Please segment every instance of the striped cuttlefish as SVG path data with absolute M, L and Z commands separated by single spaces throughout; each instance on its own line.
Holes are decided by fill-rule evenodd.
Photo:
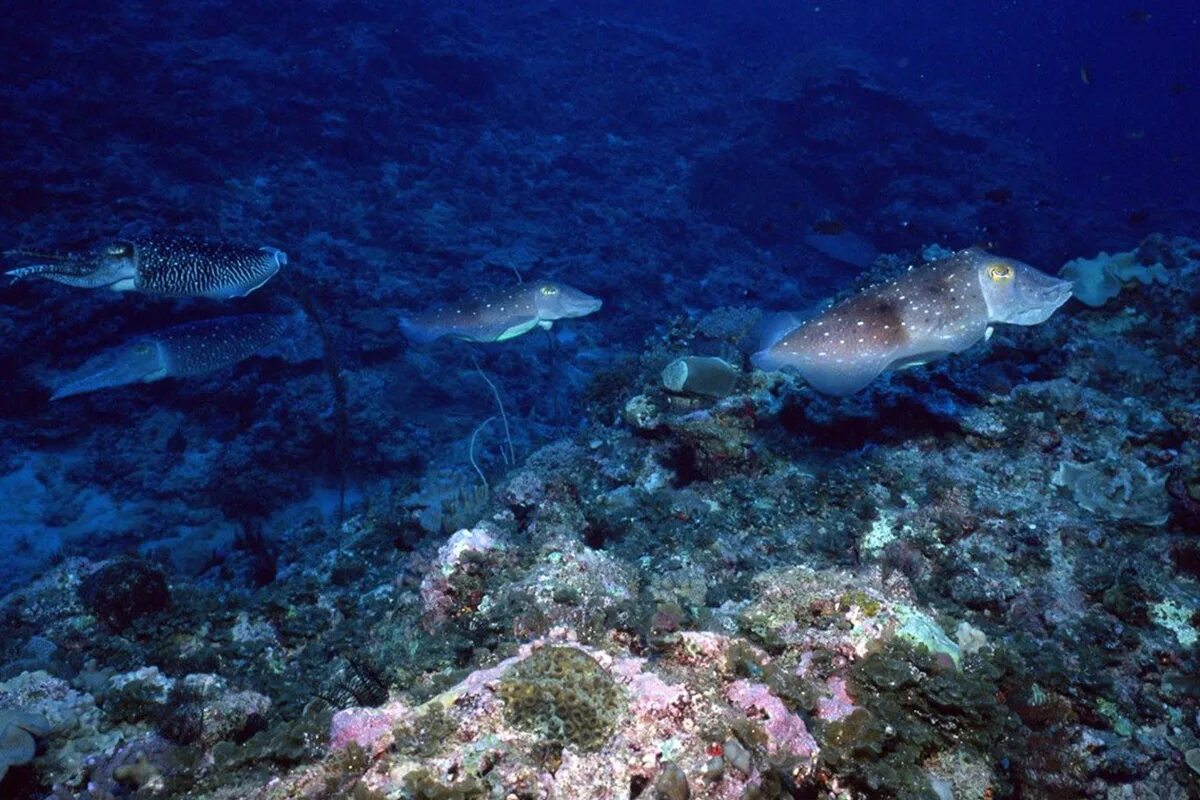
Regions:
M 259 247 L 186 238 L 149 237 L 142 239 L 116 239 L 86 250 L 57 254 L 21 249 L 5 252 L 11 258 L 34 259 L 41 262 L 10 270 L 6 274 L 15 280 L 37 276 L 79 288 L 109 288 L 115 291 L 174 297 L 198 297 L 225 299 L 245 296 L 270 280 L 287 262 L 286 253 L 274 247 Z

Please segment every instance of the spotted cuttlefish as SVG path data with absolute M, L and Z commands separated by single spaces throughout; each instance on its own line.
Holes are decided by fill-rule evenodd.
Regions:
M 793 367 L 808 384 L 821 393 L 844 396 L 864 388 L 884 371 L 922 364 L 946 355 L 961 352 L 991 335 L 993 324 L 1035 325 L 1045 321 L 1071 296 L 1072 282 L 1054 278 L 1024 263 L 970 248 L 921 266 L 914 266 L 893 281 L 864 289 L 764 342 L 765 348 L 753 356 L 753 364 L 767 371 Z
M 182 324 L 137 337 L 95 355 L 75 370 L 51 384 L 54 399 L 140 382 L 152 382 L 171 377 L 187 377 L 207 373 L 236 363 L 264 351 L 304 321 L 301 314 L 242 314 Z
M 458 305 L 417 313 L 401 318 L 399 327 L 409 339 L 418 343 L 426 343 L 445 337 L 477 342 L 499 342 L 514 338 L 537 328 L 550 329 L 555 320 L 584 317 L 600 309 L 603 301 L 568 285 L 546 280 L 520 284 L 485 294 Z
M 88 250 L 62 254 L 50 254 L 28 250 L 8 251 L 5 256 L 34 259 L 43 262 L 10 270 L 6 274 L 16 280 L 31 277 L 42 277 L 71 286 L 86 288 L 103 288 L 162 296 L 225 299 L 245 296 L 270 280 L 287 261 L 286 253 L 274 247 L 257 247 L 185 238 L 116 239 Z

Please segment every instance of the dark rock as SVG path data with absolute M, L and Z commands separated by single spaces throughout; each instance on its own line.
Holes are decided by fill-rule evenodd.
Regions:
M 655 800 L 689 800 L 691 793 L 686 775 L 675 763 L 667 761 L 663 764 L 654 782 Z
M 170 605 L 170 595 L 165 575 L 150 563 L 130 558 L 122 558 L 104 564 L 84 579 L 79 588 L 79 598 L 84 605 L 111 630 L 118 632 L 125 629 L 138 618 L 164 610 Z

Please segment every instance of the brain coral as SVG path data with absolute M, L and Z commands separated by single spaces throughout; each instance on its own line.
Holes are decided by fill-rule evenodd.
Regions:
M 623 691 L 601 665 L 587 653 L 574 647 L 557 646 L 540 649 L 507 670 L 499 682 L 498 693 L 505 704 L 505 717 L 509 724 L 585 750 L 596 750 L 607 741 L 625 704 Z

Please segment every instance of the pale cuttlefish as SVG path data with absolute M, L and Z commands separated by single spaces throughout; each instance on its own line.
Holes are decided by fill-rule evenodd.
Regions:
M 884 371 L 922 364 L 946 355 L 961 352 L 991 335 L 993 324 L 1035 325 L 1045 321 L 1071 296 L 1072 282 L 1055 278 L 1024 263 L 970 248 L 931 263 L 912 267 L 893 281 L 864 289 L 803 322 L 783 328 L 764 342 L 765 348 L 752 357 L 754 365 L 767 371 L 793 367 L 806 382 L 822 393 L 845 396 L 864 388 Z
M 28 250 L 7 251 L 6 256 L 33 259 L 42 262 L 10 270 L 6 274 L 16 280 L 31 277 L 41 277 L 71 286 L 85 288 L 107 288 L 122 292 L 130 291 L 162 296 L 226 299 L 247 295 L 267 282 L 287 263 L 286 253 L 274 247 L 258 247 L 185 238 L 147 238 L 114 240 L 87 250 L 63 254 L 50 254 Z
M 446 337 L 478 342 L 499 342 L 514 338 L 537 328 L 550 329 L 556 320 L 582 317 L 600 310 L 603 301 L 568 285 L 546 280 L 525 283 L 488 293 L 456 305 L 413 314 L 400 319 L 400 328 L 407 338 L 418 343 L 426 343 Z
M 84 393 L 140 382 L 147 383 L 164 379 L 199 375 L 232 365 L 267 350 L 304 320 L 301 314 L 268 314 L 235 315 L 182 324 L 140 336 L 95 355 L 74 371 L 51 383 L 53 400 Z

